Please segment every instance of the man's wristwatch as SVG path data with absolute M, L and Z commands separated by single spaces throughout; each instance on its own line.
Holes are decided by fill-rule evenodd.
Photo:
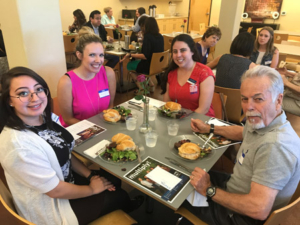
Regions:
M 90 174 L 90 175 L 86 178 L 89 182 L 93 176 L 97 175 L 95 171 L 93 169 Z
M 208 133 L 214 133 L 214 124 L 210 124 L 210 132 Z
M 207 188 L 206 191 L 207 202 L 208 202 L 212 201 L 212 197 L 216 194 L 216 187 L 215 186 L 211 186 Z

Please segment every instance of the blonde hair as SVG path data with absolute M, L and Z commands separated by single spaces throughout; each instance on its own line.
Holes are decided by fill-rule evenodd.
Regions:
M 83 53 L 84 49 L 87 44 L 95 42 L 96 43 L 101 43 L 102 45 L 102 40 L 99 36 L 95 34 L 92 28 L 85 26 L 84 26 L 79 30 L 78 35 L 79 35 L 78 40 L 76 47 L 76 51 L 78 51 L 81 53 Z
M 258 52 L 258 50 L 260 46 L 258 42 L 258 40 L 260 33 L 264 30 L 268 31 L 270 35 L 270 38 L 267 44 L 266 49 L 265 55 L 272 54 L 273 54 L 276 48 L 274 45 L 274 31 L 271 27 L 267 26 L 266 26 L 262 28 L 259 32 L 254 44 L 254 51 L 257 52 Z
M 104 10 L 105 13 L 107 13 L 113 8 L 111 7 L 105 7 Z

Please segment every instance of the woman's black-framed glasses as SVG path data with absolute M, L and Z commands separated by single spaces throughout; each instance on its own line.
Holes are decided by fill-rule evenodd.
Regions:
M 41 98 L 46 98 L 48 96 L 49 92 L 49 90 L 45 88 L 38 88 L 35 92 L 23 91 L 19 94 L 17 95 L 19 96 L 11 96 L 9 97 L 19 98 L 20 101 L 24 103 L 27 103 L 31 101 L 33 97 L 33 94 L 36 94 L 39 98 L 43 99 Z

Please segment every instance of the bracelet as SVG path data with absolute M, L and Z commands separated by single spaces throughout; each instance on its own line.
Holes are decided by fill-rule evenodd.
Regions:
M 214 133 L 214 124 L 210 124 L 210 132 L 208 133 Z

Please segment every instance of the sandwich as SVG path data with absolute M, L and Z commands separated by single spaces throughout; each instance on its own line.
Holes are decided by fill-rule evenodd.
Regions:
M 131 137 L 127 135 L 120 133 L 118 133 L 112 137 L 112 143 L 109 144 L 104 152 L 100 154 L 102 158 L 103 157 L 107 160 L 111 160 L 115 162 L 123 162 L 136 160 L 137 158 L 136 146 Z
M 164 109 L 169 111 L 173 113 L 178 112 L 181 110 L 181 105 L 175 102 L 168 102 L 164 105 Z
M 199 158 L 201 151 L 200 147 L 196 144 L 191 142 L 189 142 L 182 144 L 178 149 L 178 154 L 183 158 L 189 159 L 192 160 L 197 160 L 195 159 Z
M 133 45 L 129 45 L 129 49 L 132 50 L 136 50 L 136 47 Z
M 103 110 L 103 117 L 106 121 L 113 122 L 118 122 L 121 118 L 121 116 L 117 110 L 113 109 L 109 109 L 107 110 Z

